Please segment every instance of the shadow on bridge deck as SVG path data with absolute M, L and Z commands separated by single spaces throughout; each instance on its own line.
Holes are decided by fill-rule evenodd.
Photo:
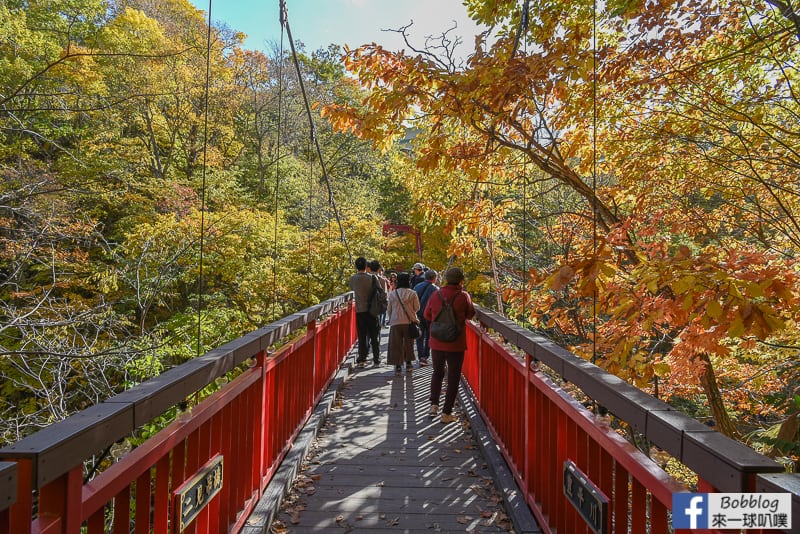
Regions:
M 507 479 L 498 481 L 492 477 L 497 471 L 497 458 L 484 458 L 479 445 L 479 436 L 470 421 L 477 417 L 463 389 L 454 413 L 460 418 L 457 423 L 441 424 L 439 417 L 428 416 L 431 367 L 422 367 L 396 377 L 393 367 L 384 365 L 354 370 L 340 382 L 339 394 L 306 447 L 307 452 L 279 511 L 265 512 L 266 503 L 257 508 L 244 532 L 306 533 L 311 532 L 390 530 L 398 532 L 505 532 L 515 530 L 506 508 L 509 494 L 513 494 Z M 533 529 L 517 527 L 516 531 L 540 532 L 533 522 Z M 355 358 L 351 353 L 347 363 L 351 365 Z M 385 362 L 385 345 L 382 353 Z

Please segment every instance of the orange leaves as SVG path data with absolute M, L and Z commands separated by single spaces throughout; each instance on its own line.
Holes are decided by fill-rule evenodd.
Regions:
M 557 291 L 564 289 L 572 280 L 575 274 L 575 270 L 567 264 L 558 270 L 545 282 L 545 286 Z
M 533 277 L 531 281 L 549 292 L 548 297 L 534 290 L 525 292 L 527 304 L 541 310 L 535 317 L 547 320 L 546 325 L 587 340 L 585 345 L 574 346 L 575 352 L 590 351 L 593 327 L 599 361 L 611 371 L 640 384 L 656 375 L 692 383 L 700 377 L 705 367 L 697 355 L 727 357 L 733 344 L 742 338 L 763 340 L 778 334 L 798 321 L 798 278 L 794 261 L 749 249 L 731 249 L 721 255 L 715 248 L 693 250 L 691 246 L 682 244 L 671 246 L 665 241 L 642 243 L 632 249 L 639 263 L 628 264 L 625 256 L 613 254 L 616 246 L 601 240 L 597 245 L 595 257 L 589 242 L 572 248 L 572 254 L 546 273 Z M 597 320 L 591 316 L 592 299 L 596 294 Z M 662 353 L 667 360 L 658 359 Z
M 525 47 L 510 56 L 520 3 L 470 0 L 473 12 L 500 30 L 491 43 L 481 40 L 463 70 L 370 46 L 348 53 L 347 66 L 371 92 L 362 109 L 338 110 L 331 114 L 338 128 L 357 130 L 360 136 L 379 141 L 413 115 L 423 130 L 414 142 L 415 163 L 428 174 L 452 172 L 458 182 L 438 184 L 435 197 L 419 197 L 417 205 L 446 229 L 451 253 L 481 253 L 480 240 L 519 236 L 519 228 L 503 222 L 520 212 L 497 201 L 506 194 L 488 184 L 504 181 L 488 174 L 524 161 L 542 187 L 540 240 L 541 272 L 523 289 L 505 295 L 524 305 L 538 325 L 550 327 L 581 349 L 594 341 L 610 369 L 637 381 L 670 373 L 690 381 L 703 371 L 697 354 L 725 356 L 742 337 L 767 339 L 798 320 L 798 279 L 794 262 L 756 249 L 759 242 L 790 257 L 796 249 L 796 229 L 790 227 L 797 209 L 795 176 L 787 172 L 789 135 L 766 123 L 791 124 L 790 116 L 765 103 L 786 93 L 760 73 L 775 72 L 748 48 L 764 50 L 736 28 L 739 21 L 749 20 L 739 6 L 667 1 L 645 5 L 641 0 L 611 0 L 600 13 L 597 56 L 591 54 L 588 6 L 546 2 L 537 4 Z M 592 207 L 597 202 L 601 236 L 592 244 Z M 496 248 L 513 250 L 516 244 L 512 237 Z M 596 188 L 587 185 L 595 169 L 600 179 Z M 727 58 L 728 50 L 744 51 L 734 60 Z M 595 57 L 599 84 L 593 87 Z

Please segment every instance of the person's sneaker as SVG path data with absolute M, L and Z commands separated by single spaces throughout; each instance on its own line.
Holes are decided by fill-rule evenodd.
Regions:
M 366 362 L 362 361 L 360 361 L 356 363 L 356 367 L 359 368 L 363 368 L 366 366 Z
M 376 366 L 380 366 L 380 360 L 378 359 L 373 359 L 373 365 Z
M 457 417 L 451 414 L 443 413 L 440 420 L 442 424 L 447 424 L 449 423 L 458 421 Z
M 426 366 L 428 365 L 428 361 L 426 357 L 425 359 L 420 359 L 419 362 L 419 366 L 422 367 Z
M 399 366 L 395 366 L 395 373 L 396 375 L 400 375 L 402 372 L 402 367 L 398 365 Z
M 431 405 L 429 410 L 428 415 L 432 417 L 436 416 L 438 413 L 438 405 L 434 404 L 432 405 Z

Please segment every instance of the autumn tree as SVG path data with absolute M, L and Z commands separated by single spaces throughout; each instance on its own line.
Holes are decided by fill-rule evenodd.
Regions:
M 534 271 L 527 288 L 509 288 L 508 299 L 531 296 L 530 319 L 543 328 L 561 330 L 574 350 L 648 389 L 659 375 L 662 394 L 676 384 L 699 384 L 710 402 L 715 420 L 723 433 L 738 434 L 728 412 L 737 399 L 731 388 L 723 395 L 719 379 L 727 383 L 736 372 L 719 375 L 718 366 L 728 364 L 733 353 L 766 362 L 775 353 L 746 340 L 766 341 L 795 331 L 797 308 L 793 243 L 797 186 L 786 169 L 794 168 L 796 99 L 792 95 L 798 44 L 790 16 L 765 4 L 663 2 L 645 7 L 642 2 L 610 2 L 593 11 L 593 3 L 532 5 L 524 17 L 519 2 L 466 1 L 472 17 L 496 30 L 477 38 L 475 50 L 462 68 L 450 55 L 408 45 L 412 53 L 390 52 L 375 44 L 347 52 L 346 65 L 371 93 L 357 106 L 328 106 L 326 113 L 340 129 L 354 132 L 384 147 L 403 123 L 416 122 L 422 127 L 414 157 L 419 168 L 452 170 L 485 188 L 501 179 L 520 199 L 520 189 L 539 186 L 562 198 L 583 200 L 547 223 L 560 231 L 552 263 Z M 468 221 L 474 209 L 438 214 L 456 225 Z M 509 162 L 505 170 L 486 164 L 495 157 Z M 738 381 L 746 380 L 752 368 L 740 363 Z M 536 220 L 540 215 L 526 212 L 521 220 Z M 765 385 L 764 393 L 781 384 Z
M 378 185 L 396 179 L 394 158 L 373 151 L 367 142 L 333 131 L 312 109 L 321 151 L 314 150 L 293 56 L 286 52 L 267 55 L 242 49 L 244 36 L 221 25 L 208 29 L 205 14 L 185 0 L 74 1 L 66 2 L 0 2 L 0 327 L 0 440 L 9 442 L 268 322 L 346 290 L 346 279 L 353 266 L 340 236 L 342 227 L 352 248 L 377 258 L 384 254 Z M 360 87 L 345 77 L 336 46 L 307 54 L 301 47 L 297 60 L 312 103 L 346 102 L 360 98 Z M 339 209 L 341 228 L 334 216 L 332 198 Z

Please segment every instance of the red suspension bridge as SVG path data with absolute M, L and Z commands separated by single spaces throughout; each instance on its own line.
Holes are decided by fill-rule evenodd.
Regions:
M 351 350 L 356 340 L 352 294 L 345 294 L 287 317 L 240 338 L 0 450 L 0 534 L 194 533 L 266 532 L 308 446 L 301 445 L 319 426 L 320 406 L 330 406 L 337 387 L 351 370 Z M 503 461 L 489 461 L 510 477 L 498 480 L 509 516 L 520 522 L 515 531 L 649 533 L 671 533 L 672 494 L 689 491 L 615 430 L 563 389 L 566 383 L 637 432 L 647 442 L 670 454 L 697 476 L 697 492 L 792 492 L 794 531 L 800 531 L 800 479 L 770 459 L 722 435 L 573 354 L 486 309 L 479 309 L 475 322 L 469 325 L 462 408 L 471 414 L 473 432 L 484 424 Z M 189 402 L 193 405 L 170 424 L 91 480 L 84 480 L 89 462 L 163 413 Z M 443 440 L 443 424 L 434 429 L 414 414 L 428 407 L 415 405 L 411 394 L 393 408 L 407 433 L 402 438 L 401 453 L 428 440 Z M 443 481 L 443 476 L 415 476 L 410 470 L 403 484 L 405 499 L 423 498 L 413 479 L 422 487 Z M 392 489 L 365 476 L 369 498 L 378 500 Z M 319 531 L 333 527 L 355 530 L 353 523 L 306 525 L 297 532 Z M 466 498 L 439 504 L 453 515 L 469 508 Z M 370 440 L 368 432 L 387 432 L 387 426 L 364 424 L 359 418 L 360 439 Z M 360 527 L 414 531 L 409 525 L 365 522 Z M 369 409 L 364 398 L 355 398 L 341 418 Z M 387 403 L 379 392 L 392 390 L 379 381 L 370 389 L 374 402 Z M 364 464 L 355 469 L 375 471 L 375 456 L 361 455 Z M 199 401 L 204 389 L 223 382 L 223 386 Z M 347 457 L 347 447 L 335 442 L 332 446 Z M 440 523 L 417 524 L 424 530 Z M 582 502 L 570 494 L 582 493 Z

